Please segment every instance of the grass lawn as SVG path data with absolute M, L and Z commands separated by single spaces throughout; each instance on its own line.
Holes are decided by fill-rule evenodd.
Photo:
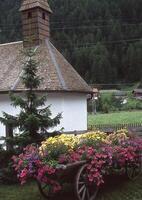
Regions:
M 32 183 L 26 185 L 25 186 L 17 185 L 12 185 L 6 186 L 8 185 L 0 185 L 0 200 L 43 200 L 40 195 L 38 189 L 37 190 L 36 184 Z
M 88 118 L 88 123 L 89 127 L 90 125 L 107 124 L 115 124 L 132 123 L 142 123 L 142 112 L 138 111 L 135 111 L 131 112 L 121 112 L 115 113 L 103 114 L 99 114 L 99 113 L 96 115 L 89 115 Z
M 142 200 L 142 177 L 138 177 L 140 178 L 135 181 L 124 180 L 118 181 L 117 177 L 115 180 L 116 181 L 109 181 L 100 191 L 96 200 Z M 36 186 L 36 184 L 32 183 L 29 184 L 24 186 L 15 185 L 11 186 L 8 186 L 0 185 L 0 200 L 43 200 L 43 199 L 40 195 L 38 190 Z M 67 193 L 67 191 L 65 194 L 61 196 L 55 197 L 54 200 L 75 200 L 75 198 L 71 193 Z

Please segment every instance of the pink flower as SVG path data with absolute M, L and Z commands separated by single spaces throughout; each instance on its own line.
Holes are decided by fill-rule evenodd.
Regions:
M 28 170 L 27 169 L 23 169 L 20 174 L 20 178 L 24 178 L 27 177 L 28 173 Z

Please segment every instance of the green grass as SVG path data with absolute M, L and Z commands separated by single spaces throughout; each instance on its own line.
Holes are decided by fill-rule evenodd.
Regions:
M 119 179 L 117 178 L 110 182 L 102 189 L 98 195 L 98 198 L 95 200 L 142 200 L 142 177 L 138 177 L 140 178 L 134 181 L 126 180 L 126 179 L 119 181 Z
M 119 180 L 116 178 L 112 180 L 108 180 L 106 185 L 100 190 L 97 198 L 95 199 L 98 200 L 142 200 L 142 177 L 139 177 L 139 179 L 135 181 L 125 180 Z M 0 200 L 43 200 L 43 199 L 40 195 L 36 185 L 37 184 L 31 183 L 24 186 L 14 185 L 12 186 L 0 185 Z M 66 192 L 63 196 L 59 195 L 54 198 L 54 200 L 75 200 L 75 197 L 71 194 L 73 193 L 68 193 Z
M 135 123 L 142 123 L 142 112 L 138 111 L 134 111 L 132 112 L 123 112 L 113 113 L 105 114 L 89 115 L 88 118 L 88 124 L 90 127 L 90 125 L 107 124 L 118 124 Z
M 0 185 L 0 200 L 43 200 L 43 199 L 40 195 L 37 187 L 36 184 L 32 183 L 30 183 L 28 184 L 23 186 L 19 185 Z

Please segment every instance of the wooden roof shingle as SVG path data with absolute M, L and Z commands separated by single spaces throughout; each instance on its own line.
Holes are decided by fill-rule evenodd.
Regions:
M 22 4 L 21 5 L 20 11 L 24 11 L 34 8 L 39 7 L 49 12 L 50 13 L 52 13 L 52 10 L 51 10 L 49 5 L 47 1 L 48 0 L 23 0 Z
M 53 45 L 49 40 L 48 38 L 44 43 L 39 46 L 35 47 L 37 52 L 36 55 L 36 60 L 40 63 L 38 69 L 38 74 L 43 80 L 41 86 L 37 89 L 40 91 L 55 92 L 72 92 L 91 93 L 92 89 L 88 85 L 68 62 L 63 56 Z M 21 77 L 23 70 L 22 71 L 23 66 L 24 58 L 23 54 L 21 52 L 23 49 L 23 42 L 19 42 L 9 43 L 1 45 L 0 46 L 0 92 L 7 92 L 11 90 L 16 91 L 21 91 L 25 90 L 20 77 Z

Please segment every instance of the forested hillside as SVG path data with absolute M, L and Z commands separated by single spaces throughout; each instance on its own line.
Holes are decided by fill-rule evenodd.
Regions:
M 88 83 L 102 83 L 131 82 L 135 82 L 140 80 L 142 76 L 142 0 L 48 0 L 51 7 L 54 13 L 51 18 L 51 22 L 52 40 L 55 45 L 67 58 L 82 76 L 86 79 Z M 18 11 L 20 0 L 0 0 L 0 43 L 1 43 L 19 40 L 22 38 L 21 29 L 20 13 Z

